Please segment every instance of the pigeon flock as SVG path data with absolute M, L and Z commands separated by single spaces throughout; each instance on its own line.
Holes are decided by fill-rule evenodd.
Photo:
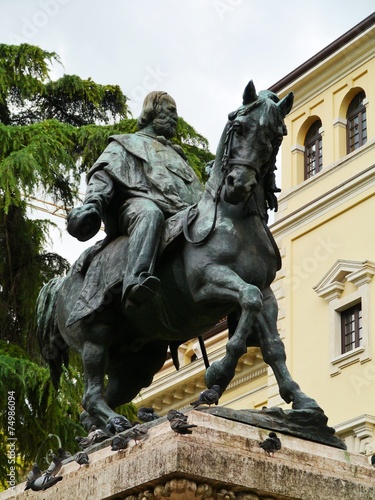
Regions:
M 131 440 L 137 445 L 148 437 L 149 428 L 146 424 L 160 418 L 155 412 L 153 408 L 140 407 L 137 412 L 138 421 L 131 423 L 124 417 L 120 416 L 110 419 L 104 430 L 92 425 L 86 437 L 76 435 L 75 440 L 82 451 L 78 452 L 74 455 L 60 447 L 45 471 L 41 471 L 37 463 L 34 463 L 32 470 L 27 475 L 25 490 L 42 491 L 51 487 L 63 479 L 62 475 L 58 475 L 63 465 L 63 460 L 72 459 L 79 465 L 79 469 L 90 464 L 89 456 L 85 449 L 111 438 L 111 451 L 121 451 L 127 449 Z M 197 426 L 188 422 L 188 417 L 185 413 L 171 408 L 166 415 L 169 422 L 171 430 L 175 433 L 183 435 L 190 435 Z M 192 402 L 191 407 L 196 408 L 201 405 L 217 405 L 222 394 L 219 385 L 215 385 L 201 392 L 197 400 Z M 281 442 L 275 432 L 270 432 L 265 440 L 258 444 L 271 458 L 281 448 Z M 375 454 L 370 461 L 375 468 Z
M 35 463 L 32 470 L 28 473 L 27 478 L 25 489 L 26 490 L 30 489 L 34 491 L 42 491 L 47 489 L 53 486 L 64 478 L 61 476 L 57 476 L 62 466 L 62 460 L 57 456 L 53 454 L 52 460 L 47 470 L 43 472 L 39 469 L 38 464 Z

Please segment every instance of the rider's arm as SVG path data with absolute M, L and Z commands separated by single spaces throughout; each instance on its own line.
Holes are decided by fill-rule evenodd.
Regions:
M 114 187 L 113 182 L 109 175 L 103 170 L 98 170 L 91 176 L 89 180 L 83 205 L 92 204 L 97 208 L 102 219 L 104 213 L 106 208 L 109 204 L 113 196 L 114 191 Z
M 86 241 L 93 237 L 99 231 L 105 210 L 113 196 L 114 188 L 112 180 L 104 170 L 98 170 L 91 175 L 88 185 L 83 205 L 75 208 L 68 214 L 67 221 L 67 229 L 69 233 L 80 241 Z

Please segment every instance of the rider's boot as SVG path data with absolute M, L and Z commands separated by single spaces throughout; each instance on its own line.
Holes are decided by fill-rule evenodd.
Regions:
M 139 277 L 139 283 L 132 286 L 128 292 L 123 298 L 123 306 L 125 311 L 135 307 L 149 300 L 151 300 L 159 289 L 160 285 L 160 280 L 156 277 L 147 272 L 142 272 Z

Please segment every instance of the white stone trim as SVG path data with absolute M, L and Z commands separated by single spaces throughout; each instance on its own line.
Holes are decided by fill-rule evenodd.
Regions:
M 338 437 L 344 441 L 347 446 L 349 452 L 354 452 L 368 455 L 369 454 L 375 454 L 375 416 L 367 414 L 364 414 L 334 426 Z
M 363 261 L 354 261 L 339 259 L 331 268 L 314 288 L 315 292 L 329 304 L 329 336 L 330 362 L 330 375 L 335 376 L 340 374 L 342 369 L 354 363 L 358 362 L 363 363 L 371 359 L 370 311 L 370 290 L 369 285 L 375 273 L 375 263 L 369 260 Z M 341 312 L 349 307 L 361 302 L 362 310 L 362 346 L 345 353 L 341 353 Z M 345 286 L 345 282 L 353 283 L 358 290 L 342 297 Z

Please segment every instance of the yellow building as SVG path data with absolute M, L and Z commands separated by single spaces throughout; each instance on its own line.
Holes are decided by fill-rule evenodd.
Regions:
M 279 211 L 271 228 L 282 254 L 283 266 L 279 272 L 273 286 L 279 305 L 279 332 L 286 346 L 288 368 L 305 393 L 316 399 L 351 451 L 375 452 L 375 278 L 375 236 L 372 228 L 375 209 L 375 15 L 374 13 L 270 88 L 282 98 L 292 89 L 295 96 L 293 109 L 285 120 L 288 130 L 282 146 L 282 192 L 279 198 Z M 156 377 L 153 384 L 142 392 L 136 401 L 138 405 L 152 406 L 163 415 L 170 409 L 186 407 L 204 387 L 204 366 L 198 341 L 180 347 L 181 370 L 176 373 L 170 359 Z M 287 407 L 280 398 L 277 385 L 271 370 L 264 364 L 258 349 L 253 348 L 241 359 L 236 376 L 219 403 L 235 409 L 277 406 Z M 207 335 L 207 346 L 210 362 L 223 357 L 227 335 L 224 322 Z

